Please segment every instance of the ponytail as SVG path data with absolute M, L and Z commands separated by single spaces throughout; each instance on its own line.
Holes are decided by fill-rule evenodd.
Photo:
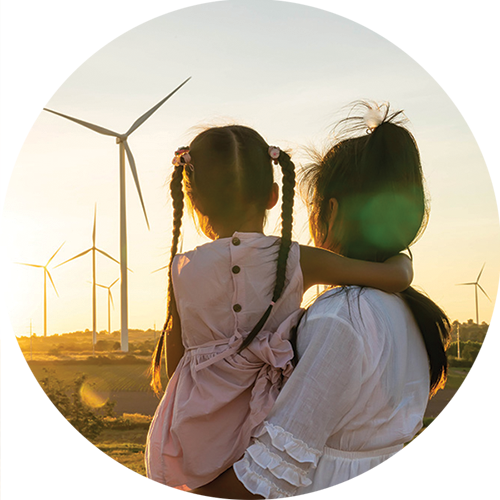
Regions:
M 448 367 L 446 354 L 446 350 L 450 341 L 450 332 L 451 328 L 449 319 L 442 309 L 430 299 L 410 286 L 409 288 L 399 294 L 411 311 L 418 326 L 425 344 L 430 366 L 430 399 L 434 396 L 440 388 L 444 388 L 447 379 Z
M 277 266 L 276 281 L 271 302 L 266 311 L 252 330 L 244 340 L 238 351 L 239 353 L 249 346 L 250 344 L 262 329 L 270 315 L 274 305 L 282 295 L 285 283 L 287 262 L 291 244 L 293 220 L 293 211 L 295 180 L 295 167 L 290 157 L 287 153 L 280 151 L 278 160 L 282 170 L 283 178 L 281 217 L 282 222 L 281 239 L 278 255 Z
M 174 167 L 170 183 L 170 190 L 172 199 L 173 211 L 173 234 L 170 259 L 168 267 L 167 315 L 166 320 L 152 358 L 151 367 L 150 365 L 151 380 L 150 384 L 156 394 L 160 392 L 162 388 L 161 381 L 161 364 L 164 351 L 165 339 L 172 327 L 174 296 L 172 277 L 172 265 L 174 257 L 177 253 L 181 230 L 182 219 L 184 204 L 184 196 L 182 187 L 183 173 L 183 164 Z

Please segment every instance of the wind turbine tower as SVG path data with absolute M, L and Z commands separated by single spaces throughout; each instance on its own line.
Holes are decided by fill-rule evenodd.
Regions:
M 120 258 L 121 280 L 121 350 L 128 353 L 128 309 L 127 250 L 126 205 L 125 172 L 125 156 L 127 156 L 128 161 L 135 183 L 143 210 L 147 225 L 149 230 L 149 224 L 141 192 L 135 161 L 127 141 L 128 137 L 138 128 L 175 93 L 190 80 L 190 77 L 154 106 L 135 121 L 125 133 L 121 134 L 88 122 L 45 108 L 45 110 L 74 122 L 98 133 L 116 138 L 116 142 L 119 146 L 119 164 L 120 208 Z
M 475 288 L 475 296 L 476 318 L 476 324 L 479 325 L 478 293 L 478 289 L 480 289 L 485 296 L 486 296 L 491 303 L 491 300 L 488 295 L 479 283 L 479 280 L 483 272 L 485 265 L 485 263 L 484 263 L 479 273 L 475 282 L 464 283 L 456 284 L 459 285 L 473 285 Z
M 120 264 L 117 260 L 112 257 L 102 250 L 96 247 L 96 206 L 94 212 L 94 220 L 92 236 L 92 247 L 65 261 L 55 267 L 61 266 L 69 262 L 87 254 L 87 253 L 92 252 L 92 273 L 93 277 L 92 282 L 93 287 L 92 298 L 92 320 L 93 332 L 92 343 L 94 352 L 96 341 L 96 285 L 97 287 L 96 278 L 96 252 L 100 253 L 109 259 L 119 264 Z
M 97 286 L 108 290 L 108 334 L 112 333 L 111 332 L 111 322 L 110 318 L 111 308 L 111 304 L 114 307 L 111 289 L 118 281 L 119 279 L 118 277 L 111 285 L 107 286 L 99 284 L 96 284 Z
M 59 296 L 56 288 L 49 271 L 48 267 L 50 263 L 62 247 L 65 244 L 63 243 L 50 258 L 45 265 L 41 265 L 24 263 L 16 263 L 18 264 L 38 268 L 42 268 L 44 271 L 44 337 L 48 336 L 47 335 L 47 277 L 48 277 L 55 291 L 57 296 Z

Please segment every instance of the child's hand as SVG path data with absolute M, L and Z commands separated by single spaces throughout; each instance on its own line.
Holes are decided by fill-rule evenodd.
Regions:
M 394 289 L 386 291 L 401 292 L 405 290 L 410 286 L 413 279 L 413 264 L 411 259 L 405 254 L 401 253 L 386 260 L 384 263 L 389 266 L 387 272 L 393 275 L 391 286 Z

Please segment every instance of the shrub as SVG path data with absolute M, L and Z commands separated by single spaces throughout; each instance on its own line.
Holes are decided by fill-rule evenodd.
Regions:
M 54 347 L 50 349 L 49 349 L 47 353 L 49 355 L 56 356 L 60 356 L 61 352 L 60 351 L 60 347 Z
M 148 429 L 151 423 L 153 417 L 148 415 L 136 414 L 130 414 L 124 413 L 123 416 L 115 418 L 107 418 L 107 427 L 116 430 Z
M 107 351 L 111 350 L 113 345 L 113 341 L 105 340 L 98 340 L 95 344 L 95 351 Z
M 66 419 L 84 436 L 88 439 L 94 439 L 99 436 L 106 425 L 106 417 L 113 417 L 115 401 L 107 401 L 101 408 L 91 408 L 84 403 L 80 395 L 80 391 L 87 378 L 86 374 L 78 374 L 71 384 L 66 384 L 60 380 L 55 376 L 54 372 L 43 369 L 46 373 L 46 377 L 40 380 L 40 384 L 51 401 Z
M 460 341 L 460 358 L 473 364 L 477 356 L 482 345 L 482 343 L 480 342 L 468 340 L 469 341 Z M 449 347 L 447 351 L 448 357 L 457 357 L 458 353 L 458 342 L 452 342 Z
M 116 363 L 119 364 L 148 364 L 151 362 L 148 360 L 144 360 L 136 357 L 136 356 L 129 354 L 128 354 L 124 356 L 116 359 Z
M 458 358 L 452 356 L 448 356 L 448 364 L 450 367 L 461 368 L 471 368 L 473 363 L 472 361 L 466 360 L 462 358 L 458 359 Z

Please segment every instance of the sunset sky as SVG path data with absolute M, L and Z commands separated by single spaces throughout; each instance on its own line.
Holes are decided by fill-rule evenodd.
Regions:
M 419 145 L 431 200 L 431 221 L 423 238 L 415 246 L 415 285 L 421 287 L 455 319 L 475 318 L 473 287 L 459 287 L 456 283 L 473 281 L 486 262 L 481 284 L 494 302 L 500 269 L 498 213 L 487 169 L 471 131 L 450 99 L 431 77 L 407 55 L 380 36 L 344 18 L 299 5 L 264 1 L 222 2 L 184 9 L 155 19 L 120 36 L 88 59 L 64 82 L 45 106 L 52 109 L 123 133 L 142 114 L 189 76 L 193 78 L 129 138 L 129 144 L 134 154 L 151 229 L 147 229 L 132 177 L 127 171 L 127 200 L 129 256 L 129 328 L 161 327 L 165 305 L 165 274 L 150 272 L 167 264 L 171 230 L 171 210 L 166 183 L 171 171 L 170 160 L 176 148 L 191 141 L 198 126 L 234 122 L 255 127 L 270 143 L 291 149 L 297 164 L 307 161 L 302 148 L 312 145 L 321 148 L 328 144 L 330 130 L 342 107 L 359 98 L 390 102 L 394 109 L 404 109 Z M 119 259 L 118 148 L 113 137 L 103 136 L 42 110 L 24 143 L 11 178 L 5 204 L 6 257 L 9 265 L 11 319 L 16 336 L 29 334 L 30 320 L 36 333 L 43 333 L 43 271 L 13 264 L 17 262 L 44 264 L 61 244 L 66 242 L 50 267 L 90 248 L 94 207 L 97 203 L 97 246 Z M 89 254 L 51 272 L 60 297 L 48 286 L 48 334 L 91 328 L 91 258 Z M 117 265 L 101 256 L 97 259 L 97 282 L 108 286 L 120 275 Z M 98 289 L 98 330 L 107 329 L 107 291 Z M 294 237 L 304 244 L 308 241 L 305 210 L 298 209 Z M 196 234 L 186 216 L 185 250 L 208 240 Z M 480 320 L 490 321 L 494 303 L 480 296 Z M 112 331 L 119 328 L 119 284 L 113 290 L 116 305 L 112 318 Z M 267 232 L 276 231 L 277 209 L 271 214 Z

